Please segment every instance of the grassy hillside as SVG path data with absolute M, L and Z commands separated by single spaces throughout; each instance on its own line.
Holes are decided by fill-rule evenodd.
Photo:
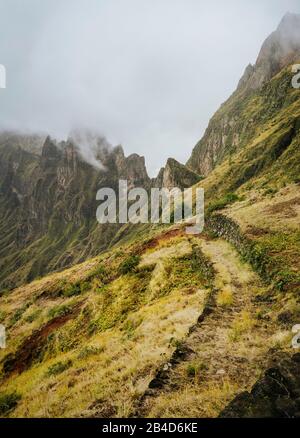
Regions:
M 292 73 L 290 65 L 285 68 L 259 90 L 255 92 L 245 94 L 238 90 L 229 101 L 223 105 L 210 122 L 211 126 L 201 142 L 207 147 L 209 140 L 207 136 L 210 130 L 217 132 L 219 137 L 225 136 L 226 140 L 223 147 L 218 149 L 215 154 L 216 160 L 214 165 L 215 169 L 209 174 L 204 183 L 209 197 L 242 188 L 249 191 L 253 184 L 255 188 L 278 189 L 289 183 L 299 181 L 300 170 L 299 150 L 300 108 L 299 90 L 295 89 L 291 86 Z M 228 125 L 225 129 L 226 133 L 222 132 L 223 123 L 225 118 Z M 201 156 L 201 149 L 195 149 L 194 154 Z
M 283 232 L 291 236 L 298 232 L 299 210 L 296 202 L 298 186 L 292 184 L 276 194 L 267 195 L 252 191 L 249 199 L 237 202 L 214 214 L 225 218 L 224 222 L 209 220 L 206 234 L 187 238 L 183 228 L 175 226 L 163 231 L 158 228 L 145 238 L 143 233 L 124 245 L 70 270 L 44 278 L 2 297 L 1 320 L 8 328 L 8 349 L 0 351 L 2 372 L 0 407 L 4 416 L 97 416 L 101 417 L 158 416 L 217 416 L 240 391 L 249 390 L 267 366 L 270 351 L 291 352 L 291 327 L 300 313 L 299 297 L 291 284 L 279 287 L 272 277 L 259 276 L 255 271 L 255 261 L 240 243 L 265 245 L 270 266 L 276 266 L 282 248 L 277 245 L 278 236 Z M 243 240 L 234 239 L 234 234 L 229 232 L 226 220 L 234 221 Z M 299 238 L 286 250 L 292 259 L 299 253 Z M 276 240 L 277 253 L 270 245 L 270 235 Z M 279 220 L 287 217 L 286 224 Z M 296 262 L 292 269 L 298 270 Z
M 8 328 L 8 349 L 1 352 L 2 378 L 1 389 L 2 399 L 16 393 L 22 397 L 12 415 L 30 416 L 127 415 L 133 413 L 136 400 L 144 393 L 159 367 L 171 358 L 201 314 L 210 293 L 213 271 L 210 263 L 202 253 L 198 241 L 186 238 L 180 229 L 171 232 L 110 253 L 59 275 L 54 275 L 20 289 L 2 298 L 1 320 Z
M 294 351 L 291 345 L 293 325 L 300 323 L 300 235 L 299 231 L 300 217 L 300 92 L 291 87 L 291 66 L 286 66 L 259 89 L 246 91 L 239 88 L 214 116 L 204 137 L 194 152 L 190 164 L 198 172 L 201 156 L 208 176 L 198 184 L 206 191 L 206 228 L 200 236 L 187 236 L 183 224 L 164 226 L 125 226 L 109 235 L 111 247 L 94 258 L 67 270 L 50 275 L 9 292 L 1 292 L 0 321 L 7 329 L 7 348 L 0 351 L 1 388 L 0 393 L 0 416 L 19 417 L 126 417 L 130 416 L 181 417 L 216 417 L 227 411 L 226 407 L 244 391 L 249 395 L 254 385 L 269 367 L 269 358 L 284 357 L 290 359 Z M 74 246 L 82 236 L 70 232 Z M 273 384 L 281 385 L 281 378 L 271 375 Z M 287 417 L 287 411 L 277 406 L 275 411 Z M 23 258 L 16 258 L 17 266 L 22 267 Z M 252 406 L 258 417 L 264 411 Z M 8 212 L 11 225 L 13 230 L 13 216 Z M 43 251 L 51 250 L 46 241 Z M 28 245 L 28 254 L 36 249 Z M 181 168 L 176 165 L 176 177 Z M 53 228 L 53 243 L 57 231 Z M 8 228 L 7 243 L 11 236 Z

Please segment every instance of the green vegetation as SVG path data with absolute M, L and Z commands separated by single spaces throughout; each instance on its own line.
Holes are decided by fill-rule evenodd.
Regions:
M 8 325 L 10 327 L 14 326 L 22 317 L 23 315 L 31 304 L 32 303 L 25 303 L 21 308 L 17 309 L 11 318 Z
M 240 200 L 239 196 L 234 193 L 228 193 L 219 199 L 210 203 L 207 209 L 207 213 L 212 213 L 215 211 L 221 210 L 228 206 L 229 205 Z
M 25 317 L 25 321 L 29 323 L 32 323 L 33 322 L 41 315 L 42 311 L 41 309 L 38 309 L 34 311 L 27 316 Z
M 137 267 L 136 262 L 127 264 L 127 260 L 132 260 L 132 258 L 125 260 L 126 272 L 129 264 L 131 275 L 127 274 L 122 277 L 117 279 L 108 286 L 104 287 L 97 292 L 99 297 L 98 306 L 99 310 L 94 317 L 88 324 L 88 331 L 91 335 L 96 332 L 108 330 L 118 324 L 122 324 L 126 319 L 129 312 L 136 310 L 145 303 L 146 297 L 147 289 L 151 276 L 151 272 L 147 271 L 143 271 L 142 274 L 133 272 Z
M 124 275 L 134 272 L 140 261 L 140 257 L 136 255 L 131 255 L 123 261 L 120 265 L 119 270 L 120 274 Z
M 97 355 L 103 353 L 105 349 L 102 347 L 86 346 L 88 347 L 84 347 L 79 353 L 77 357 L 80 361 L 81 360 L 85 359 L 91 356 Z
M 216 301 L 218 306 L 225 307 L 230 307 L 233 303 L 233 295 L 232 288 L 228 285 L 218 292 L 217 299 Z
M 5 312 L 4 312 L 0 310 L 0 323 L 1 323 L 5 320 L 6 316 Z
M 188 293 L 199 288 L 207 288 L 211 287 L 214 276 L 213 268 L 209 260 L 205 257 L 200 249 L 197 245 L 193 245 L 191 254 L 181 257 L 166 264 L 167 281 L 160 291 L 160 297 L 169 294 L 174 289 L 179 289 L 184 290 Z
M 243 235 L 239 226 L 227 216 L 220 214 L 214 214 L 207 222 L 207 227 L 217 235 L 225 238 L 235 246 L 241 255 L 242 259 L 251 264 L 252 268 L 269 284 L 273 283 L 275 288 L 280 291 L 290 291 L 297 294 L 299 288 L 300 280 L 299 266 L 300 236 L 299 231 L 294 229 L 286 229 L 286 231 L 269 230 L 261 235 L 250 238 Z
M 52 365 L 48 368 L 47 373 L 46 372 L 47 377 L 53 376 L 57 376 L 57 375 L 62 373 L 72 366 L 72 361 L 70 360 L 63 362 L 58 362 Z
M 1 301 L 0 322 L 5 321 L 9 328 L 8 352 L 0 350 L 0 361 L 3 391 L 0 395 L 0 416 L 71 417 L 184 416 L 218 416 L 221 411 L 239 392 L 248 390 L 255 379 L 265 368 L 271 352 L 281 352 L 290 347 L 291 328 L 299 313 L 299 294 L 300 276 L 299 187 L 291 182 L 299 182 L 300 99 L 298 93 L 291 89 L 289 71 L 285 69 L 259 90 L 245 93 L 239 89 L 220 109 L 212 120 L 203 140 L 199 143 L 192 160 L 196 165 L 212 139 L 216 149 L 207 162 L 214 169 L 199 185 L 205 189 L 207 203 L 206 230 L 199 236 L 187 236 L 183 230 L 185 224 L 170 225 L 95 228 L 94 217 L 84 216 L 84 224 L 62 226 L 65 211 L 76 193 L 76 204 L 81 206 L 75 213 L 81 218 L 89 202 L 84 196 L 99 183 L 98 175 L 92 171 L 90 184 L 80 163 L 77 179 L 70 192 L 54 206 L 55 214 L 48 218 L 49 230 L 36 242 L 34 236 L 25 249 L 15 249 L 3 259 L 0 281 L 7 281 L 9 289 L 17 281 L 32 280 L 49 269 L 55 273 L 4 295 Z M 6 212 L 11 229 L 0 219 L 1 228 L 10 239 L 15 233 L 14 224 L 0 192 L 0 212 Z M 162 370 L 168 376 L 149 398 L 149 384 Z M 50 175 L 41 175 L 25 165 L 30 180 L 39 175 L 42 186 L 52 180 Z M 184 175 L 184 168 L 170 161 L 178 177 Z M 60 273 L 62 266 L 81 263 Z M 199 181 L 198 175 L 185 174 L 195 182 Z M 82 263 L 90 254 L 99 254 L 93 259 Z M 16 273 L 9 271 L 13 262 L 18 268 Z M 17 160 L 13 150 L 6 158 Z
M 186 372 L 187 372 L 187 376 L 190 377 L 196 377 L 198 370 L 197 365 L 192 364 L 188 364 Z
M 71 297 L 80 295 L 84 293 L 90 289 L 90 283 L 87 281 L 83 281 L 85 282 L 80 282 L 67 284 L 63 287 L 62 291 L 62 295 L 65 297 Z
M 49 318 L 53 319 L 55 318 L 62 317 L 72 312 L 72 307 L 71 307 L 68 305 L 59 305 L 50 309 L 48 313 Z
M 243 335 L 252 330 L 255 324 L 255 323 L 248 311 L 243 311 L 240 316 L 239 315 L 235 321 L 234 320 L 233 326 L 230 333 L 229 334 L 229 339 L 233 342 L 237 342 Z
M 16 407 L 21 397 L 18 393 L 14 392 L 12 393 L 7 393 L 9 394 L 1 393 L 0 394 L 0 415 L 4 415 L 7 414 Z
M 291 232 L 282 232 L 270 233 L 263 237 L 259 238 L 257 242 L 252 242 L 249 246 L 244 258 L 251 263 L 255 270 L 269 282 L 273 281 L 275 286 L 279 291 L 283 291 L 289 288 L 296 292 L 300 284 L 300 274 L 296 267 L 295 262 L 298 258 L 300 245 L 300 234 L 298 230 L 293 233 Z

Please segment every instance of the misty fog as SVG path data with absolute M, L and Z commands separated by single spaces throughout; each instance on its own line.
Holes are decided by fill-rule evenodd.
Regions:
M 264 39 L 275 29 L 286 12 L 300 12 L 299 0 L 229 0 L 225 2 L 220 0 L 203 1 L 197 0 L 0 0 L 0 63 L 7 68 L 7 88 L 0 91 L 1 129 L 7 129 L 48 133 L 59 140 L 67 138 L 73 129 L 87 128 L 98 131 L 113 145 L 122 144 L 127 155 L 134 152 L 145 156 L 150 175 L 155 175 L 170 155 L 184 163 L 200 138 L 210 118 L 217 108 L 234 90 L 247 64 L 254 63 Z M 80 141 L 89 157 L 88 141 Z

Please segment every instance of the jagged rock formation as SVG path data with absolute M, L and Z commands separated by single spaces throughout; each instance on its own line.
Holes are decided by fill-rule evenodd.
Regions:
M 24 150 L 33 154 L 40 155 L 47 135 L 29 134 L 20 134 L 9 131 L 5 132 L 0 133 L 0 146 L 5 145 L 19 146 Z
M 273 78 L 276 85 L 276 76 L 287 66 L 300 60 L 300 15 L 292 14 L 287 14 L 282 20 L 276 31 L 271 34 L 264 43 L 256 62 L 255 66 L 248 65 L 235 93 L 225 102 L 211 120 L 204 136 L 195 147 L 186 165 L 199 174 L 206 176 L 227 156 L 241 149 L 250 142 L 257 133 L 258 123 L 267 118 L 271 121 L 273 114 L 286 104 L 291 90 L 291 76 L 286 76 L 278 85 L 278 90 L 274 93 L 269 83 Z M 263 97 L 265 101 L 263 109 L 259 104 Z
M 192 186 L 201 180 L 201 177 L 197 174 L 189 169 L 185 166 L 172 158 L 168 158 L 167 162 L 165 167 L 161 169 L 157 177 L 153 180 L 152 185 L 155 187 L 159 187 L 172 188 L 177 187 L 181 189 L 187 188 Z
M 134 154 L 126 158 L 121 146 L 113 148 L 104 138 L 88 133 L 73 132 L 67 142 L 57 143 L 48 137 L 45 142 L 42 136 L 25 136 L 3 133 L 0 137 L 0 227 L 1 231 L 0 272 L 0 282 L 8 287 L 80 261 L 105 249 L 116 235 L 119 226 L 98 225 L 95 217 L 96 207 L 95 194 L 100 187 L 118 188 L 118 179 L 127 179 L 130 187 L 188 187 L 197 183 L 200 179 L 199 175 L 207 175 L 220 163 L 223 169 L 204 182 L 207 198 L 238 189 L 263 174 L 267 180 L 284 183 L 297 182 L 300 172 L 299 140 L 300 130 L 300 108 L 299 91 L 291 87 L 291 72 L 289 63 L 300 57 L 299 15 L 286 14 L 278 28 L 264 43 L 255 66 L 248 66 L 237 90 L 213 117 L 203 138 L 195 148 L 187 167 L 170 158 L 157 177 L 151 180 L 147 173 L 144 158 Z
M 145 158 L 140 156 L 137 154 L 132 154 L 125 158 L 124 152 L 122 147 L 118 146 L 114 151 L 113 155 L 116 161 L 116 165 L 119 171 L 119 178 L 122 179 L 127 180 L 129 189 L 133 187 L 143 187 L 147 189 L 151 186 L 151 181 L 148 175 L 147 170 L 145 164 Z
M 291 347 L 291 329 L 299 320 L 299 245 L 300 106 L 299 91 L 291 88 L 291 69 L 289 64 L 257 89 L 249 88 L 256 68 L 250 66 L 236 93 L 219 111 L 213 119 L 208 130 L 209 147 L 200 143 L 209 175 L 200 184 L 205 188 L 209 214 L 203 236 L 186 236 L 184 224 L 171 225 L 167 228 L 142 226 L 133 232 L 133 227 L 99 226 L 95 223 L 95 192 L 100 186 L 116 187 L 119 177 L 146 187 L 174 184 L 178 186 L 196 183 L 199 177 L 174 160 L 169 160 L 156 180 L 148 180 L 143 158 L 133 155 L 126 158 L 121 147 L 113 148 L 102 139 L 73 136 L 65 143 L 57 143 L 48 137 L 40 154 L 33 154 L 13 144 L 1 144 L 0 154 L 0 280 L 9 286 L 76 262 L 95 254 L 100 255 L 81 264 L 3 294 L 0 312 L 0 323 L 7 327 L 8 349 L 0 349 L 0 416 L 17 417 L 161 417 L 299 417 L 299 357 Z M 122 245 L 100 252 L 122 236 Z M 85 149 L 85 141 L 92 142 L 92 154 Z
M 300 15 L 287 13 L 281 21 L 277 29 L 267 38 L 262 47 L 256 62 L 255 66 L 249 65 L 246 69 L 245 73 L 240 82 L 238 88 L 244 88 L 248 90 L 256 90 L 260 88 L 286 66 L 300 59 Z
M 20 142 L 15 143 L 16 137 L 11 137 L 9 142 L 4 141 L 0 148 L 0 196 L 1 200 L 0 215 L 1 236 L 0 267 L 0 281 L 3 287 L 11 287 L 23 281 L 29 281 L 47 272 L 71 265 L 97 253 L 106 248 L 118 229 L 118 224 L 99 225 L 96 220 L 96 211 L 98 204 L 96 200 L 97 190 L 102 187 L 111 187 L 117 191 L 119 179 L 127 179 L 132 186 L 149 187 L 150 183 L 144 164 L 144 158 L 134 155 L 126 158 L 121 147 L 113 148 L 105 144 L 97 149 L 99 167 L 97 168 L 86 162 L 72 138 L 66 142 L 57 143 L 49 137 L 45 141 L 40 156 L 24 150 Z
M 66 142 L 57 142 L 48 136 L 40 149 L 41 137 L 35 136 L 28 137 L 15 134 L 1 135 L 0 140 L 0 198 L 1 202 L 0 213 L 1 236 L 0 267 L 0 284 L 7 289 L 51 271 L 63 268 L 97 254 L 108 247 L 112 239 L 116 240 L 117 231 L 122 227 L 118 224 L 98 224 L 96 220 L 96 210 L 98 206 L 95 193 L 102 187 L 111 187 L 118 193 L 119 180 L 127 180 L 129 189 L 136 187 L 142 187 L 148 190 L 153 186 L 158 187 L 188 187 L 200 180 L 196 174 L 174 160 L 169 159 L 161 178 L 151 180 L 147 173 L 144 157 L 135 154 L 125 157 L 122 146 L 112 147 L 105 139 L 94 134 L 74 131 Z

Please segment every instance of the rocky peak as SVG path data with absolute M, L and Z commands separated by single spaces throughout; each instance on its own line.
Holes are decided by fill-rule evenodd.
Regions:
M 99 170 L 103 170 L 103 163 L 106 159 L 108 154 L 110 154 L 112 150 L 112 147 L 105 137 L 91 130 L 85 129 L 75 129 L 71 131 L 68 140 L 68 142 L 74 145 L 77 149 L 78 154 L 82 157 L 82 159 L 91 165 L 95 168 Z
M 239 84 L 239 88 L 243 87 L 254 90 L 259 89 L 265 82 L 270 80 L 274 76 L 283 68 L 287 65 L 300 59 L 300 14 L 295 14 L 287 13 L 283 18 L 275 31 L 267 38 L 263 44 L 257 59 L 255 66 L 249 65 L 246 70 Z
M 286 49 L 288 50 L 292 49 L 293 50 L 299 48 L 300 39 L 300 14 L 295 14 L 288 12 L 282 19 L 276 31 L 279 37 L 280 41 L 282 45 L 286 44 Z
M 43 146 L 45 142 L 46 136 L 42 134 L 27 134 L 19 132 L 8 131 L 0 132 L 0 145 L 10 145 L 15 147 L 19 147 L 23 150 L 27 152 L 32 153 L 36 155 L 40 155 L 42 151 Z
M 113 152 L 116 157 L 121 160 L 123 160 L 125 156 L 124 151 L 122 145 L 117 145 L 119 146 L 114 147 Z
M 276 80 L 275 76 L 286 67 L 300 61 L 300 15 L 288 13 L 284 16 L 276 30 L 268 37 L 262 46 L 255 65 L 248 65 L 239 83 L 238 88 L 213 116 L 203 137 L 196 145 L 186 166 L 205 177 L 213 170 L 215 166 L 247 144 L 254 134 L 259 123 L 267 114 L 271 118 L 271 112 L 275 113 L 283 104 L 288 95 L 287 88 L 284 93 L 279 83 L 275 87 Z M 265 100 L 259 117 L 257 113 L 259 109 L 253 100 L 253 106 L 246 108 L 256 91 L 265 96 Z M 273 81 L 274 87 L 270 84 L 272 96 L 268 90 L 262 88 Z M 292 88 L 288 77 L 282 86 Z M 250 116 L 251 108 L 258 108 L 254 115 Z M 273 99 L 272 105 L 269 99 Z
M 254 66 L 250 63 L 246 68 L 244 73 L 239 82 L 238 87 L 239 88 L 240 88 L 247 84 L 253 74 L 255 70 Z
M 41 158 L 41 163 L 44 169 L 45 168 L 55 165 L 61 158 L 62 154 L 62 152 L 55 141 L 50 138 L 50 136 L 49 135 L 46 139 L 42 149 Z
M 181 189 L 188 188 L 192 186 L 198 182 L 202 178 L 197 174 L 189 169 L 184 165 L 172 158 L 168 158 L 167 162 L 165 167 L 161 169 L 156 179 L 154 180 L 153 185 L 160 188 L 163 187 L 168 188 L 172 188 L 177 187 Z
M 148 175 L 145 163 L 145 158 L 136 154 L 132 154 L 127 157 L 119 153 L 116 162 L 118 170 L 119 176 L 122 179 L 127 179 L 129 187 L 138 187 L 136 186 L 147 188 L 150 186 L 150 179 Z

